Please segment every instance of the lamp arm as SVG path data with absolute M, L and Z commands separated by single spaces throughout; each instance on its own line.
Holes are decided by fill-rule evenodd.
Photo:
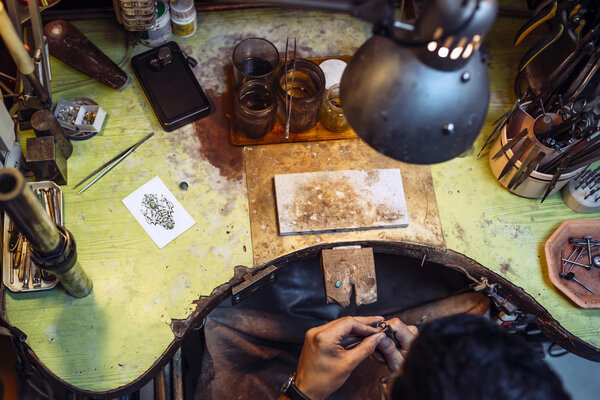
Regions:
M 349 14 L 356 18 L 375 24 L 379 24 L 387 20 L 392 26 L 394 21 L 394 4 L 393 0 L 260 0 L 258 1 L 250 1 L 250 3 L 254 3 L 269 4 L 283 6 L 290 6 L 296 8 L 313 9 L 327 11 L 341 12 Z M 233 3 L 248 3 L 248 1 L 240 0 L 234 0 Z

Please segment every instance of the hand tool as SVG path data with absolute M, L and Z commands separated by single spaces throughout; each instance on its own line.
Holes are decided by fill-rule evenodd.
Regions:
M 494 155 L 492 159 L 497 159 L 509 149 L 510 149 L 517 145 L 523 138 L 527 136 L 528 132 L 528 128 L 524 128 L 518 135 L 511 139 L 507 141 L 507 143 Z
M 572 100 L 575 96 L 576 93 L 580 93 L 583 89 L 596 72 L 598 66 L 598 62 L 600 55 L 600 48 L 597 48 L 591 55 L 588 61 L 577 76 L 571 83 L 565 92 L 565 98 Z
M 41 287 L 42 282 L 41 277 L 41 271 L 34 262 L 31 265 L 31 279 L 33 288 L 37 288 Z
M 534 13 L 534 17 L 521 27 L 516 35 L 513 43 L 516 46 L 530 33 L 543 23 L 549 20 L 555 16 L 558 8 L 558 1 L 554 0 L 545 0 L 538 6 Z
M 22 247 L 21 256 L 19 262 L 18 278 L 20 282 L 24 281 L 26 266 L 27 254 L 29 249 L 28 246 L 28 240 L 24 239 Z
M 292 110 L 292 103 L 294 95 L 294 85 L 296 66 L 296 38 L 294 38 L 294 46 L 292 66 L 292 73 L 291 84 L 288 88 L 288 73 L 287 66 L 288 46 L 289 38 L 286 38 L 286 44 L 284 65 L 285 69 L 285 84 L 286 106 L 286 116 L 285 139 L 286 141 L 289 140 L 290 127 L 290 123 Z
M 488 137 L 477 155 L 477 159 L 478 159 L 486 146 L 493 140 L 494 140 L 497 135 L 511 118 L 514 113 L 521 104 L 521 99 L 518 97 L 514 104 L 512 108 L 492 124 L 496 128 L 492 132 Z
M 59 195 L 60 197 L 59 189 L 54 187 L 53 189 L 52 187 L 52 196 L 53 204 L 55 212 L 55 223 L 59 225 L 62 225 L 62 210 Z
M 388 338 L 390 338 L 393 342 L 396 348 L 400 349 L 401 347 L 400 343 L 399 342 L 396 337 L 395 332 L 391 326 L 386 321 L 382 321 L 377 324 L 378 328 L 382 328 L 382 332 L 384 332 Z
M 548 187 L 541 200 L 541 204 L 543 202 L 554 188 L 560 177 L 564 173 L 566 166 L 570 160 L 570 159 L 569 155 L 563 159 L 560 166 L 557 169 Z
M 503 169 L 500 174 L 498 180 L 502 179 L 502 177 L 506 175 L 513 167 L 518 160 L 531 148 L 533 144 L 533 140 L 528 136 L 522 144 L 521 144 L 519 148 L 514 151 L 513 155 Z
M 24 264 L 24 270 L 23 289 L 29 289 L 29 283 L 31 275 L 31 252 L 27 243 L 25 249 Z
M 399 349 L 401 348 L 399 341 L 396 339 L 395 332 L 391 326 L 385 321 L 377 322 L 377 327 L 381 329 L 384 334 L 393 341 L 394 345 Z M 349 350 L 355 347 L 363 341 L 365 337 L 352 337 L 348 338 L 341 343 L 342 347 L 346 350 Z
M 566 274 L 560 273 L 559 275 L 560 277 L 568 280 L 572 280 L 574 281 L 583 287 L 588 291 L 593 294 L 595 294 L 595 292 L 589 288 L 576 278 L 574 273 L 572 272 L 570 272 Z
M 519 186 L 531 173 L 534 169 L 540 163 L 543 158 L 544 154 L 541 150 L 541 145 L 538 143 L 534 143 L 532 150 L 528 154 L 517 171 L 512 178 L 507 187 L 510 190 Z M 542 157 L 538 157 L 541 153 Z
M 573 264 L 574 265 L 583 267 L 589 270 L 591 269 L 591 265 L 588 265 L 580 263 L 570 260 L 562 258 L 560 259 L 565 263 Z
M 557 22 L 552 28 L 551 32 L 545 36 L 539 41 L 526 51 L 525 55 L 521 59 L 516 70 L 520 71 L 524 70 L 527 65 L 536 57 L 543 51 L 556 41 L 561 37 L 565 30 L 565 26 L 562 22 Z
M 19 232 L 18 240 L 13 257 L 13 268 L 18 268 L 19 264 L 20 265 L 21 261 L 23 246 L 24 237 Z
M 94 176 L 99 173 L 100 174 L 96 177 L 87 185 L 76 194 L 80 194 L 86 190 L 90 187 L 115 167 L 142 144 L 155 134 L 152 131 L 151 133 L 113 158 L 95 170 L 87 176 L 73 188 L 76 188 Z
M 9 223 L 9 235 L 8 248 L 9 252 L 13 253 L 16 249 L 19 242 L 20 237 L 20 233 L 16 230 L 11 220 Z

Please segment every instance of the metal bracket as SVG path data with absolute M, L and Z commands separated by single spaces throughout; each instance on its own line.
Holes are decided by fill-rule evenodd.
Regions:
M 271 283 L 275 280 L 277 267 L 272 265 L 264 269 L 253 274 L 248 274 L 244 276 L 244 281 L 232 288 L 232 300 L 233 306 L 251 295 L 263 287 Z

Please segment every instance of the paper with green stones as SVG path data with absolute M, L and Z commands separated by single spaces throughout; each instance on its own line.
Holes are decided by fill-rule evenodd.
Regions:
M 138 222 L 156 244 L 161 249 L 188 229 L 195 224 L 194 219 L 187 213 L 183 207 L 158 176 L 156 176 L 124 199 L 122 201 Z

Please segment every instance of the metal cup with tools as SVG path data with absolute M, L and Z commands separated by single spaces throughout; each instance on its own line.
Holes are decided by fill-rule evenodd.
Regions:
M 67 229 L 54 223 L 39 202 L 37 196 L 27 187 L 23 176 L 17 169 L 6 168 L 0 171 L 0 208 L 8 214 L 14 225 L 30 243 L 31 253 L 31 260 L 40 268 L 56 276 L 70 295 L 80 298 L 88 295 L 92 289 L 92 281 L 83 270 L 77 260 L 75 240 Z

